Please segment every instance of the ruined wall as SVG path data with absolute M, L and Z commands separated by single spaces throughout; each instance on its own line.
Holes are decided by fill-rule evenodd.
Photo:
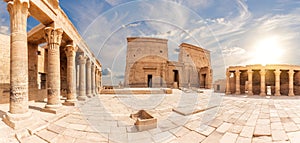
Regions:
M 7 103 L 9 102 L 10 90 L 10 36 L 6 35 L 0 34 L 0 72 L 0 103 Z

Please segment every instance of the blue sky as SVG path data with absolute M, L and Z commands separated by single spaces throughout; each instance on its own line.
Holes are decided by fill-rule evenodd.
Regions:
M 60 5 L 67 14 L 75 26 L 102 64 L 105 74 L 113 75 L 113 82 L 117 84 L 124 77 L 126 50 L 126 37 L 133 36 L 140 36 L 164 38 L 169 40 L 169 59 L 177 61 L 178 52 L 178 45 L 183 42 L 189 43 L 203 47 L 211 51 L 211 60 L 214 72 L 214 80 L 225 77 L 225 68 L 232 65 L 261 64 L 275 63 L 278 64 L 291 64 L 300 65 L 300 54 L 299 50 L 300 32 L 300 0 L 137 0 L 133 1 L 125 0 L 60 0 Z M 5 3 L 0 1 L 0 33 L 8 33 L 9 19 Z M 34 27 L 38 22 L 31 18 L 28 21 L 28 29 Z M 106 75 L 104 77 L 105 82 L 109 82 L 112 76 Z

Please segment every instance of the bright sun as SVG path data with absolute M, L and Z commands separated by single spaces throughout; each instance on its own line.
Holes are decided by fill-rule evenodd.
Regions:
M 280 63 L 281 56 L 282 56 L 284 51 L 283 50 L 281 46 L 279 40 L 281 39 L 277 36 L 273 36 L 261 40 L 256 43 L 254 49 L 255 47 L 255 51 L 253 57 L 254 63 L 259 64 L 265 65 L 268 64 L 273 64 Z

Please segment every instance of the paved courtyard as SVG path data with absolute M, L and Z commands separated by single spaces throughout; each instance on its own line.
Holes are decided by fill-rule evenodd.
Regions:
M 188 91 L 184 92 L 177 90 L 173 90 L 173 94 L 133 95 L 100 95 L 90 98 L 84 102 L 78 102 L 76 108 L 64 106 L 62 110 L 57 115 L 38 111 L 44 107 L 45 103 L 40 103 L 30 102 L 30 109 L 37 123 L 31 126 L 26 130 L 13 130 L 7 126 L 2 122 L 0 122 L 0 142 L 13 142 L 36 143 L 51 142 L 66 143 L 72 142 L 76 143 L 97 142 L 135 142 L 139 143 L 154 142 L 158 143 L 165 142 L 175 142 L 232 143 L 267 143 L 276 142 L 281 143 L 290 142 L 295 143 L 300 141 L 300 100 L 297 96 L 293 97 L 281 96 L 282 97 L 237 96 L 225 96 L 207 90 L 202 93 L 195 91 Z M 130 118 L 130 114 L 135 113 L 140 109 L 144 109 L 158 120 L 157 128 L 140 132 L 134 126 L 134 120 Z M 4 114 L 8 109 L 8 104 L 4 104 L 0 106 L 0 114 Z M 174 110 L 180 111 L 183 115 L 173 111 Z

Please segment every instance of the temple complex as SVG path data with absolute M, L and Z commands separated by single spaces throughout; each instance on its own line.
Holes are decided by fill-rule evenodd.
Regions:
M 292 65 L 278 65 L 270 64 L 265 66 L 259 65 L 235 66 L 231 66 L 227 69 L 226 78 L 226 94 L 233 94 L 240 95 L 238 94 L 259 95 L 263 96 L 268 95 L 273 95 L 277 96 L 284 95 L 292 96 L 300 94 L 300 66 Z
M 183 87 L 210 88 L 212 87 L 212 73 L 210 57 L 210 51 L 187 43 L 182 43 L 179 47 L 180 51 L 179 52 L 178 62 L 168 60 L 168 40 L 164 39 L 155 38 L 137 37 L 128 37 L 127 40 L 127 54 L 126 59 L 125 82 L 125 86 L 130 87 L 160 87 L 179 88 Z
M 57 0 L 4 0 L 7 4 L 7 9 L 10 15 L 10 37 L 5 35 L 0 35 L 1 44 L 0 47 L 1 56 L 0 61 L 0 103 L 9 103 L 9 110 L 4 117 L 3 121 L 13 128 L 20 128 L 29 124 L 32 119 L 28 104 L 28 100 L 39 101 L 46 101 L 47 103 L 42 111 L 54 113 L 64 105 L 73 105 L 77 100 L 83 100 L 98 93 L 101 88 L 101 65 L 77 31 L 62 9 L 61 9 Z M 27 32 L 27 20 L 29 15 L 41 23 Z M 65 97 L 65 102 L 61 102 L 61 97 Z M 77 99 L 76 93 L 79 95 Z

